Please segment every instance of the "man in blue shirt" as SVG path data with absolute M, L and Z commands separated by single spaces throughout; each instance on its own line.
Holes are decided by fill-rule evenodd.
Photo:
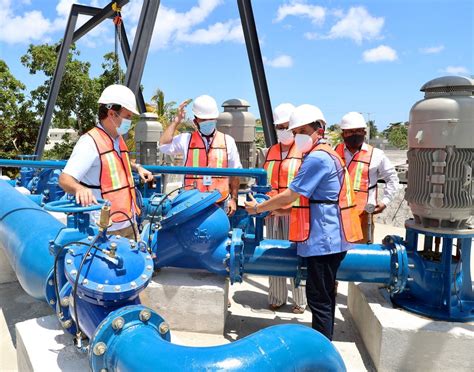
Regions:
M 290 118 L 289 128 L 295 136 L 295 144 L 302 152 L 306 153 L 299 171 L 287 190 L 258 205 L 254 200 L 246 203 L 246 209 L 249 214 L 255 214 L 279 209 L 295 201 L 298 197 L 303 196 L 309 199 L 309 217 L 290 227 L 290 237 L 292 228 L 301 229 L 306 229 L 301 242 L 297 243 L 297 251 L 298 255 L 306 258 L 307 270 L 306 292 L 308 305 L 312 313 L 312 327 L 332 340 L 334 321 L 335 303 L 335 283 L 337 271 L 351 244 L 346 241 L 341 219 L 341 212 L 338 202 L 343 182 L 345 169 L 340 162 L 326 151 L 310 151 L 316 146 L 323 143 L 325 119 L 322 113 L 317 107 L 310 105 L 301 105 L 294 110 Z

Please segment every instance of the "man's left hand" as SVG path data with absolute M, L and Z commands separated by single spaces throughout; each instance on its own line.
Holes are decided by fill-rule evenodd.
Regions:
M 149 171 L 141 166 L 139 166 L 137 171 L 140 176 L 140 177 L 144 182 L 148 182 L 153 180 L 153 174 Z
M 227 206 L 227 210 L 226 212 L 229 217 L 230 217 L 236 212 L 237 206 L 237 201 L 233 198 L 232 198 L 228 201 Z
M 386 207 L 387 206 L 383 203 L 381 202 L 379 203 L 375 206 L 375 208 L 373 214 L 378 214 L 382 212 Z

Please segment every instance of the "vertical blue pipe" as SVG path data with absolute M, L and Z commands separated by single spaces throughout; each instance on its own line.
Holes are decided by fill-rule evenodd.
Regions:
M 14 270 L 22 287 L 28 294 L 37 299 L 45 300 L 46 287 L 48 277 L 52 270 L 55 258 L 49 253 L 49 242 L 55 239 L 60 230 L 66 227 L 47 212 L 39 208 L 36 204 L 26 197 L 20 194 L 11 186 L 7 182 L 0 180 L 0 238 L 10 263 Z

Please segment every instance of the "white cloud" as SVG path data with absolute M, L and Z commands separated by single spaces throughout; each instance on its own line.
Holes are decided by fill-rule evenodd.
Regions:
M 240 19 L 233 19 L 235 20 L 230 20 L 224 23 L 219 22 L 212 25 L 205 29 L 199 29 L 193 32 L 189 33 L 182 32 L 178 34 L 176 40 L 186 42 L 197 44 L 215 44 L 224 41 L 234 41 L 242 43 L 244 42 L 244 37 Z
M 465 67 L 461 66 L 448 66 L 441 72 L 443 72 L 454 75 L 467 75 L 469 74 L 469 70 Z
M 303 35 L 305 39 L 310 40 L 315 40 L 323 38 L 318 33 L 312 32 L 307 32 Z
M 291 56 L 285 55 L 280 55 L 273 59 L 269 59 L 265 57 L 263 57 L 263 63 L 271 67 L 278 68 L 288 68 L 293 66 L 293 60 Z
M 363 60 L 366 62 L 375 62 L 390 61 L 394 61 L 398 59 L 397 52 L 389 46 L 384 45 L 380 45 L 379 47 L 373 49 L 367 50 L 363 52 Z
M 340 38 L 347 38 L 352 39 L 359 44 L 364 40 L 372 40 L 381 38 L 381 33 L 384 23 L 384 17 L 372 17 L 364 7 L 351 7 L 347 14 L 332 27 L 327 37 L 331 39 Z
M 326 11 L 324 7 L 313 5 L 308 5 L 305 1 L 299 0 L 294 0 L 287 4 L 282 5 L 278 8 L 276 17 L 275 22 L 279 22 L 283 20 L 289 16 L 298 16 L 305 17 L 310 19 L 312 23 L 319 25 L 323 23 L 326 15 Z
M 444 45 L 438 45 L 438 46 L 422 48 L 419 49 L 420 53 L 425 54 L 435 54 L 439 53 L 444 50 Z

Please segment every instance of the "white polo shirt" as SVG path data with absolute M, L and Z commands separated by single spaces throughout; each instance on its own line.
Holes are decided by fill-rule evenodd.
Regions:
M 183 154 L 183 165 L 186 164 L 186 159 L 188 151 L 189 144 L 191 137 L 191 133 L 182 133 L 175 136 L 170 144 L 166 144 L 159 147 L 161 152 L 170 155 L 174 155 Z M 225 134 L 225 139 L 227 148 L 228 162 L 228 168 L 242 168 L 242 166 L 236 144 L 234 139 L 230 135 Z M 206 137 L 202 137 L 207 150 L 209 147 L 209 143 Z M 212 139 L 214 136 L 210 138 Z
M 63 171 L 65 173 L 73 177 L 79 182 L 92 186 L 100 186 L 100 179 L 101 165 L 98 150 L 92 137 L 88 134 L 84 134 L 79 139 L 75 146 L 71 155 Z M 131 224 L 127 221 L 115 223 L 107 230 L 114 231 L 127 227 Z M 95 211 L 90 213 L 91 217 L 91 222 L 95 222 L 99 220 L 100 211 Z M 96 199 L 102 199 L 101 189 L 91 189 L 93 194 Z M 120 157 L 119 141 L 119 137 L 113 139 L 114 147 Z M 97 123 L 97 127 L 104 129 L 101 125 Z M 136 220 L 134 216 L 132 220 Z
M 399 187 L 399 181 L 397 173 L 393 165 L 381 149 L 373 148 L 372 158 L 369 167 L 369 187 L 368 204 L 377 205 L 376 185 L 379 179 L 385 180 L 385 186 L 382 201 L 383 204 L 388 205 L 393 199 Z M 344 146 L 344 155 L 347 168 L 348 167 L 353 158 L 358 152 L 353 154 Z M 368 145 L 364 142 L 360 151 L 368 151 Z

